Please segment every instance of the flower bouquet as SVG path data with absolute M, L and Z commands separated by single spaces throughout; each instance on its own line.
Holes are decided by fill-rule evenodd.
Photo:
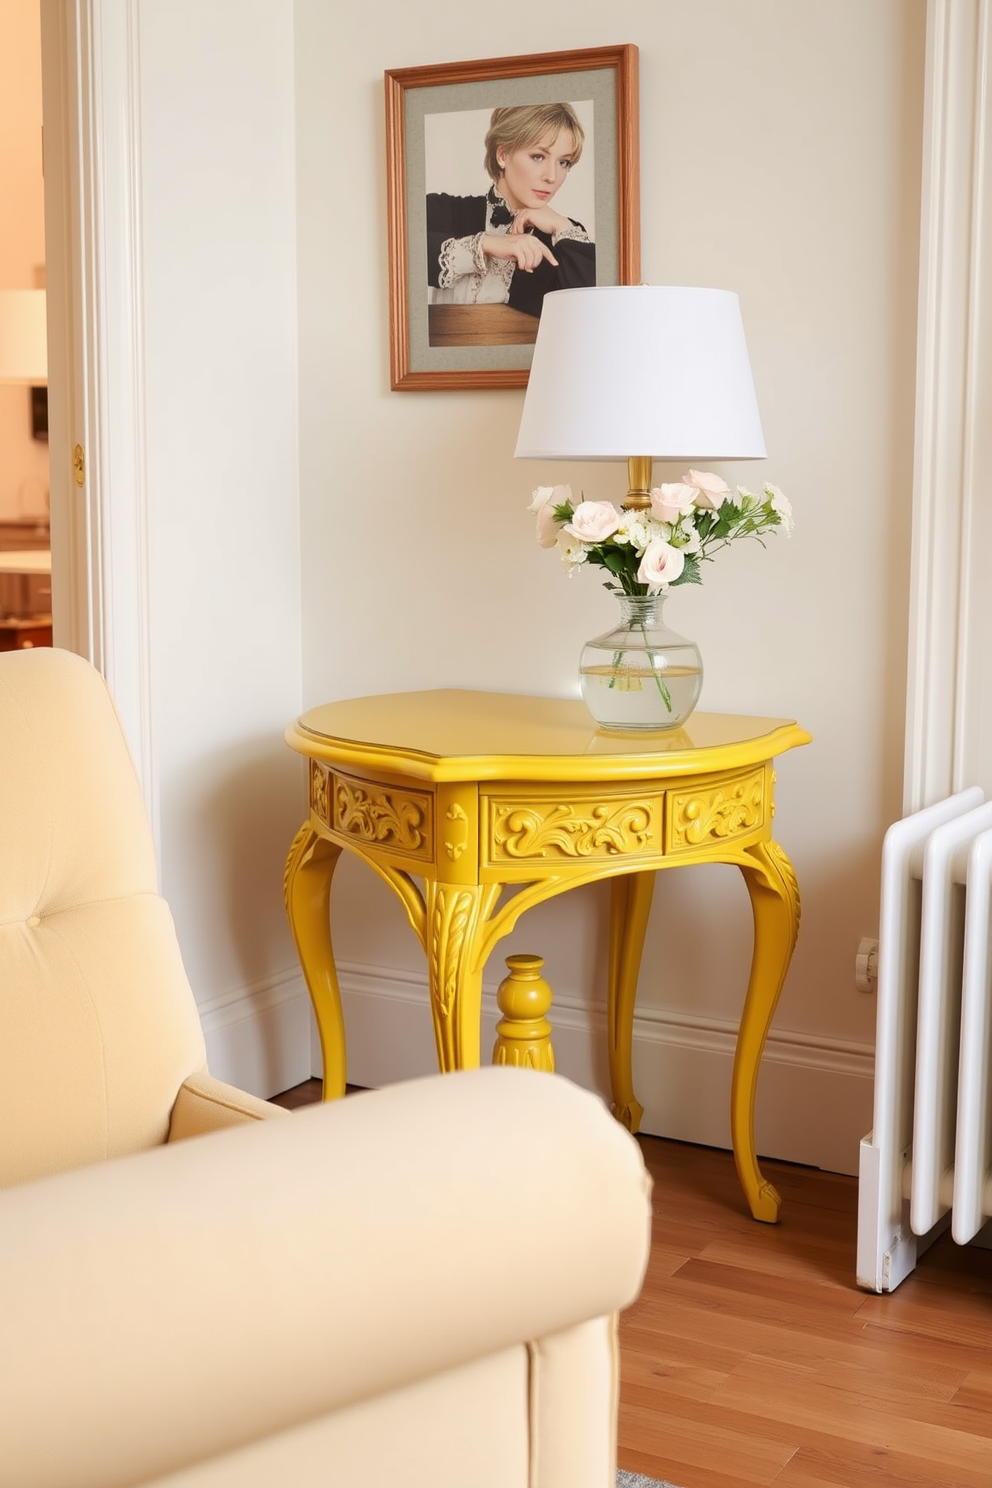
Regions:
M 581 692 L 594 717 L 605 727 L 649 729 L 677 727 L 692 712 L 702 687 L 702 663 L 695 645 L 665 628 L 659 603 L 670 587 L 702 581 L 702 564 L 735 541 L 748 537 L 763 543 L 763 536 L 780 528 L 789 534 L 793 524 L 790 502 L 777 486 L 765 485 L 760 496 L 739 485 L 733 490 L 717 475 L 690 469 L 681 481 L 652 488 L 643 507 L 619 507 L 608 501 L 575 501 L 567 484 L 536 489 L 530 507 L 537 517 L 537 539 L 542 548 L 556 547 L 570 578 L 587 565 L 605 569 L 604 585 L 621 599 L 621 626 L 586 645 L 580 665 Z
M 608 501 L 574 503 L 570 486 L 537 487 L 529 509 L 537 514 L 537 540 L 543 548 L 557 547 L 570 577 L 586 563 L 608 570 L 605 587 L 629 595 L 647 595 L 675 585 L 702 582 L 701 563 L 712 560 L 719 550 L 744 537 L 762 541 L 763 535 L 780 527 L 788 534 L 793 526 L 791 506 L 783 492 L 773 485 L 765 485 L 761 497 L 740 486 L 733 493 L 727 483 L 712 473 L 689 470 L 680 482 L 661 485 L 650 490 L 650 508 L 626 510 Z

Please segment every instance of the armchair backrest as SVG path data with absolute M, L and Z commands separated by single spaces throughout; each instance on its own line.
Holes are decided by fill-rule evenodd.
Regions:
M 157 891 L 155 855 L 141 792 L 121 725 L 104 680 L 90 664 L 66 651 L 41 648 L 0 654 L 0 1187 L 164 1143 L 176 1094 L 184 1079 L 206 1063 L 196 1006 L 184 971 L 170 911 Z

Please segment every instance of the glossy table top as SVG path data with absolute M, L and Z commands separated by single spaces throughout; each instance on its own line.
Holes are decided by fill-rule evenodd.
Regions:
M 536 779 L 613 780 L 696 774 L 754 764 L 809 741 L 810 736 L 791 719 L 695 712 L 681 729 L 655 732 L 617 732 L 598 729 L 581 700 L 448 689 L 369 696 L 325 704 L 309 710 L 287 730 L 287 741 L 295 750 L 310 757 L 392 770 L 430 780 Z

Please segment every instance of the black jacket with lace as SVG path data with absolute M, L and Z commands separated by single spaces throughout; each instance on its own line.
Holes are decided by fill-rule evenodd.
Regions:
M 596 282 L 595 243 L 560 236 L 555 244 L 551 236 L 535 229 L 528 229 L 551 250 L 558 261 L 557 268 L 544 259 L 531 273 L 513 272 L 509 286 L 508 303 L 514 308 L 536 317 L 540 316 L 544 295 L 552 290 L 594 286 Z M 452 196 L 441 192 L 427 195 L 428 284 L 436 288 L 440 287 L 442 248 L 446 240 L 466 238 L 486 231 L 487 206 L 491 204 L 488 196 Z M 586 232 L 581 223 L 569 219 L 579 232 Z

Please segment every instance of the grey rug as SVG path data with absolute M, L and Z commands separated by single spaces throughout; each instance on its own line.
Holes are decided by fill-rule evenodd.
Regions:
M 674 1488 L 674 1486 L 666 1481 L 652 1479 L 640 1474 L 636 1474 L 618 1470 L 616 1482 L 618 1488 Z

